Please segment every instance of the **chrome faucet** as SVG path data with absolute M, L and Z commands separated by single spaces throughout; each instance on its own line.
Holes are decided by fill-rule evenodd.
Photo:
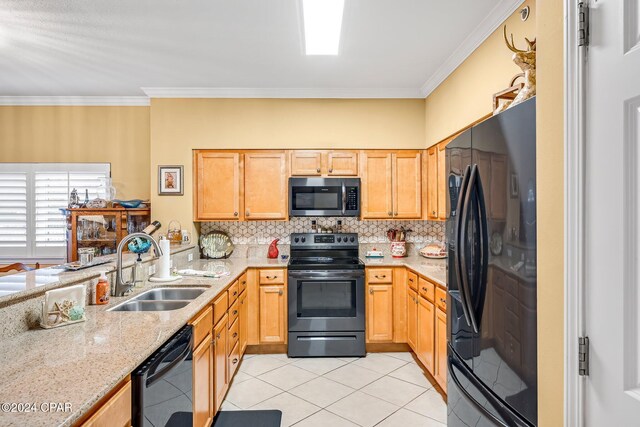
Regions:
M 137 237 L 149 240 L 154 248 L 155 252 L 157 256 L 162 256 L 162 252 L 156 240 L 148 234 L 140 232 L 136 232 L 125 236 L 120 242 L 117 248 L 117 264 L 115 285 L 111 291 L 111 296 L 123 296 L 135 286 L 134 277 L 130 282 L 126 282 L 123 280 L 122 267 L 122 251 L 127 243 Z

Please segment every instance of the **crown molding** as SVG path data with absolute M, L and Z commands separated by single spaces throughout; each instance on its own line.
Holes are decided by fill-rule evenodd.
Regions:
M 441 66 L 429 78 L 420 89 L 421 96 L 426 97 L 432 92 L 459 66 L 497 29 L 524 3 L 524 0 L 501 0 L 484 19 Z
M 211 87 L 142 87 L 143 92 L 151 98 L 336 98 L 353 99 L 368 98 L 372 99 L 381 98 L 423 98 L 418 89 L 408 88 L 233 88 Z
M 150 101 L 147 96 L 0 96 L 0 106 L 150 106 Z

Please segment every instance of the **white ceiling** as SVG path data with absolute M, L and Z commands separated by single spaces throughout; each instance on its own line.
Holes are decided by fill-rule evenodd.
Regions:
M 174 96 L 189 88 L 193 96 L 230 96 L 391 97 L 420 97 L 430 91 L 522 2 L 515 0 L 346 0 L 339 56 L 306 56 L 304 52 L 300 3 L 296 0 L 4 0 L 0 4 L 0 97 L 47 97 L 70 96 L 83 97 Z

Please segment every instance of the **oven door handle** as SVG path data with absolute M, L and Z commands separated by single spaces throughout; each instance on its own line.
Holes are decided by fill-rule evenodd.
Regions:
M 360 278 L 364 279 L 364 273 L 359 273 L 351 272 L 333 272 L 329 274 L 322 272 L 318 272 L 298 274 L 290 271 L 289 275 L 291 278 L 298 279 L 314 280 L 331 279 L 354 278 Z

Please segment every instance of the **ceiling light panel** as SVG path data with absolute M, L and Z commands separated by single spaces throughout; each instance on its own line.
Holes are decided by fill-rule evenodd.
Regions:
M 337 55 L 339 50 L 340 39 L 344 6 L 344 0 L 302 0 L 305 38 L 305 50 L 307 55 Z

